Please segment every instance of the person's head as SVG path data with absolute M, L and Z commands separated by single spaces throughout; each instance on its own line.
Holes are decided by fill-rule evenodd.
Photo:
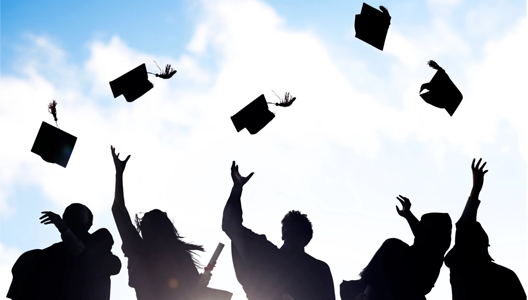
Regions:
M 419 226 L 420 230 L 419 234 L 415 237 L 414 245 L 427 248 L 436 253 L 442 253 L 442 256 L 449 249 L 451 242 L 452 223 L 449 214 L 445 213 L 427 213 L 422 216 Z
M 95 250 L 98 251 L 102 252 L 107 251 L 111 251 L 111 249 L 114 243 L 114 241 L 110 232 L 105 228 L 101 228 L 93 233 L 90 240 L 93 245 Z
M 169 248 L 175 250 L 177 249 L 184 250 L 192 254 L 191 252 L 196 250 L 200 251 L 204 251 L 202 246 L 191 244 L 184 242 L 166 213 L 158 209 L 154 209 L 144 214 L 141 219 L 137 214 L 135 220 L 137 229 L 141 234 L 143 239 L 151 250 L 156 251 Z
M 158 209 L 154 209 L 144 214 L 142 218 L 136 215 L 136 225 L 138 230 L 141 234 L 143 239 L 147 242 L 156 243 L 178 236 L 178 233 L 172 222 L 171 222 L 166 213 Z
M 81 238 L 87 234 L 92 225 L 93 221 L 93 217 L 92 213 L 89 208 L 82 204 L 78 203 L 73 203 L 66 208 L 64 212 L 62 217 L 64 221 L 68 227 L 77 237 Z
M 312 238 L 313 234 L 312 225 L 306 214 L 302 214 L 298 211 L 293 210 L 288 212 L 285 216 L 282 221 L 282 239 L 286 245 L 288 244 L 301 247 L 305 247 L 309 243 Z

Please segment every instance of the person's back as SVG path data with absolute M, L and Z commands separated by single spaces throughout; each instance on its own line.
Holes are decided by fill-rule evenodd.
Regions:
M 307 216 L 297 211 L 290 211 L 282 221 L 282 238 L 285 244 L 279 249 L 267 240 L 265 236 L 257 234 L 242 225 L 242 212 L 240 200 L 243 185 L 249 180 L 253 173 L 244 179 L 238 172 L 238 168 L 234 163 L 231 169 L 234 185 L 231 194 L 224 210 L 222 228 L 231 239 L 232 245 L 233 262 L 237 279 L 243 287 L 249 300 L 282 299 L 288 294 L 292 299 L 315 300 L 335 300 L 333 281 L 329 267 L 323 262 L 316 259 L 305 253 L 304 248 L 310 241 L 313 234 L 312 225 Z

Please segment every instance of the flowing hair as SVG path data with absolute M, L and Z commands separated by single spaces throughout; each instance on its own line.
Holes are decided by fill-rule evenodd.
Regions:
M 204 251 L 203 246 L 189 243 L 182 241 L 184 237 L 180 236 L 174 225 L 168 217 L 166 213 L 157 209 L 151 211 L 146 213 L 141 218 L 137 213 L 135 216 L 135 222 L 138 233 L 141 233 L 142 223 L 145 217 L 152 219 L 154 226 L 159 234 L 163 236 L 168 245 L 178 251 L 183 251 L 187 253 L 191 258 L 196 268 L 201 268 L 200 264 L 195 256 L 198 255 L 195 251 Z

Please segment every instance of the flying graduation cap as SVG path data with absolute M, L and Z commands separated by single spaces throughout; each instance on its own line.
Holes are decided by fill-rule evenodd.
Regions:
M 67 165 L 77 139 L 76 137 L 60 129 L 49 124 L 43 121 L 33 145 L 31 152 L 41 156 L 42 159 L 50 163 L 55 163 L 65 168 Z M 55 122 L 57 122 L 56 106 L 57 104 L 54 99 L 48 106 L 48 110 L 54 117 Z
M 157 74 L 148 72 L 145 64 L 142 64 L 118 78 L 110 82 L 110 86 L 115 99 L 122 94 L 128 102 L 132 102 L 140 97 L 153 88 L 153 84 L 148 80 L 148 74 L 152 74 L 163 79 L 170 79 L 177 71 L 172 68 L 170 64 L 167 64 L 163 72 L 154 60 L 161 73 Z
M 256 134 L 270 122 L 275 116 L 268 108 L 268 104 L 275 104 L 276 106 L 287 107 L 291 105 L 296 99 L 296 97 L 292 97 L 288 91 L 282 99 L 276 94 L 280 101 L 276 103 L 272 102 L 267 102 L 264 94 L 261 95 L 237 113 L 231 117 L 231 119 L 238 133 L 245 128 L 252 134 Z
M 437 70 L 437 71 L 429 83 L 422 84 L 420 91 L 420 95 L 424 101 L 436 107 L 444 109 L 452 116 L 461 102 L 463 98 L 462 94 L 451 80 L 443 68 L 441 68 L 435 61 L 429 60 L 428 65 L 432 68 Z M 426 91 L 422 93 L 425 89 Z
M 380 6 L 381 11 L 374 8 L 363 2 L 361 13 L 356 15 L 354 25 L 357 38 L 383 51 L 383 49 L 390 23 L 391 17 L 388 11 L 384 6 Z

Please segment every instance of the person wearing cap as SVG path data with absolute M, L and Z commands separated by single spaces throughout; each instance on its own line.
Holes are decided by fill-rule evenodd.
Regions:
M 123 174 L 130 155 L 124 160 L 119 160 L 119 154 L 115 154 L 115 149 L 112 145 L 111 151 L 116 171 L 115 198 L 112 207 L 112 213 L 122 241 L 122 250 L 128 261 L 129 286 L 135 288 L 137 300 L 181 300 L 200 299 L 209 292 L 207 285 L 211 277 L 211 273 L 199 274 L 197 268 L 198 263 L 195 257 L 195 251 L 204 251 L 202 246 L 184 242 L 182 238 L 165 212 L 155 209 L 148 212 L 141 218 L 136 215 L 136 228 L 133 224 L 125 204 L 123 185 Z
M 428 213 L 423 215 L 420 222 L 411 211 L 411 203 L 409 199 L 400 195 L 398 199 L 402 205 L 402 209 L 396 208 L 399 215 L 407 220 L 415 238 L 412 247 L 398 239 L 394 238 L 387 239 L 378 250 L 369 263 L 360 274 L 361 280 L 343 281 L 340 286 L 341 299 L 346 300 L 362 299 L 363 291 L 370 287 L 369 300 L 400 300 L 426 299 L 425 297 L 432 289 L 439 275 L 443 262 L 444 256 L 450 245 L 451 239 L 451 219 L 447 213 Z
M 311 239 L 313 234 L 312 226 L 306 215 L 296 211 L 289 211 L 282 221 L 282 238 L 284 243 L 280 249 L 267 240 L 266 236 L 257 234 L 243 225 L 241 201 L 242 188 L 253 175 L 252 173 L 242 178 L 234 161 L 231 168 L 231 175 L 233 182 L 233 187 L 223 213 L 222 228 L 231 240 L 232 255 L 236 276 L 243 288 L 249 300 L 277 299 L 314 300 L 335 300 L 334 286 L 330 269 L 326 263 L 316 259 L 306 253 L 304 249 Z
M 41 221 L 45 225 L 54 224 L 61 234 L 62 241 L 42 250 L 32 250 L 25 253 L 19 258 L 13 267 L 13 280 L 7 296 L 13 300 L 32 299 L 55 299 L 108 300 L 110 296 L 110 276 L 118 274 L 121 267 L 120 259 L 111 253 L 111 245 L 104 250 L 94 251 L 102 243 L 88 232 L 92 224 L 93 216 L 90 210 L 82 204 L 75 203 L 68 206 L 65 210 L 62 218 L 58 215 L 50 211 L 42 212 Z M 106 239 L 112 239 L 111 234 L 104 228 L 97 231 L 94 235 L 98 236 L 102 232 Z
M 456 225 L 455 246 L 446 254 L 445 264 L 450 270 L 450 278 L 453 300 L 499 299 L 518 300 L 527 298 L 521 283 L 516 275 L 512 270 L 494 263 L 488 251 L 489 239 L 481 224 L 477 220 L 477 211 L 481 202 L 479 196 L 483 186 L 484 174 L 489 171 L 484 169 L 486 162 L 480 166 L 481 158 L 475 166 L 475 159 L 473 159 L 471 167 L 473 176 L 473 187 L 462 214 Z

